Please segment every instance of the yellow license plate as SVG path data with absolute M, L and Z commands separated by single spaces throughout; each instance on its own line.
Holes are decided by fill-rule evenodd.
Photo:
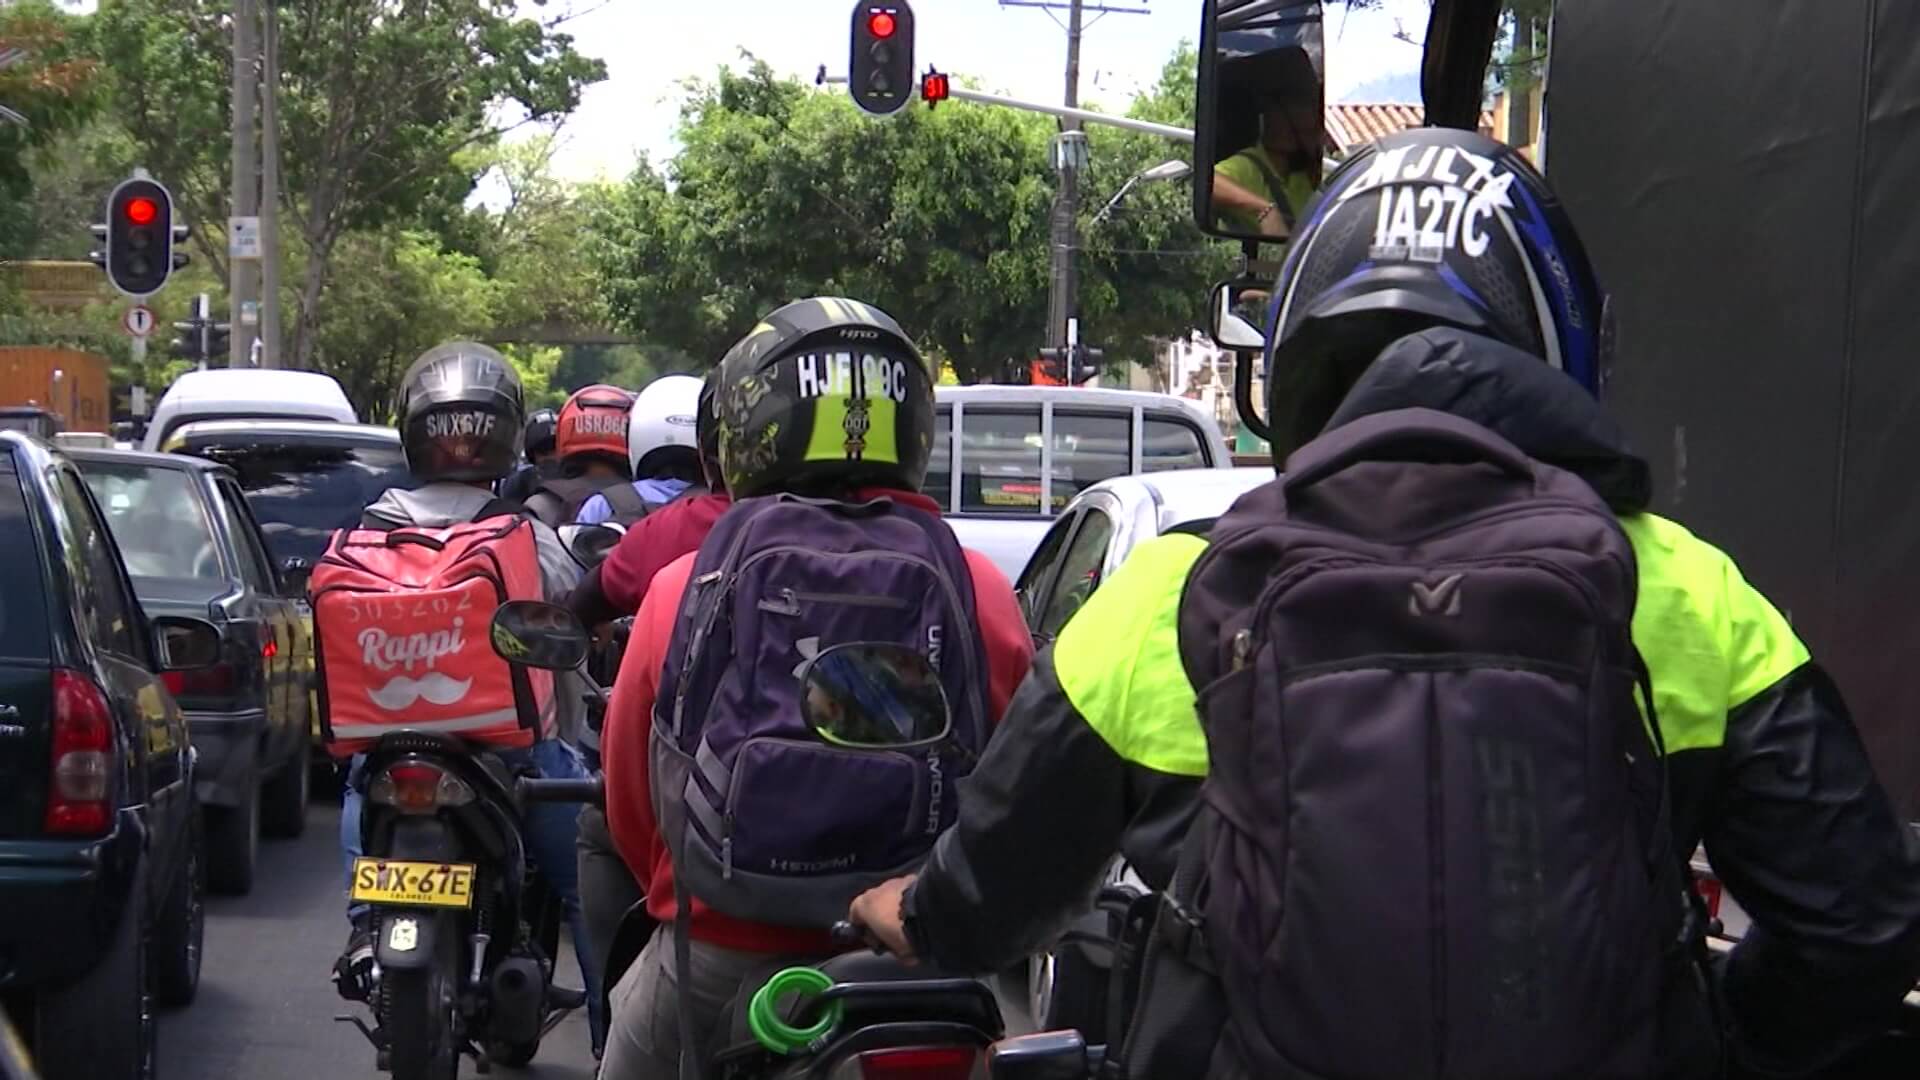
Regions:
M 475 869 L 474 865 L 401 861 L 361 857 L 355 859 L 351 892 L 351 900 L 383 905 L 467 908 L 471 906 Z

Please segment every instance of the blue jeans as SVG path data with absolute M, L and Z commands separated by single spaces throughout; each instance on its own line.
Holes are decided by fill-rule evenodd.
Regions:
M 603 958 L 594 953 L 580 904 L 577 847 L 577 821 L 581 808 L 578 804 L 539 802 L 529 804 L 522 824 L 525 847 L 534 868 L 563 902 L 566 921 L 585 985 L 595 1046 L 601 1044 L 606 1021 L 601 1012 L 600 969 Z M 511 768 L 531 767 L 539 777 L 550 779 L 586 779 L 589 775 L 574 748 L 559 739 L 548 739 L 525 750 L 497 752 L 499 757 Z M 350 883 L 353 860 L 363 854 L 361 823 L 364 799 L 360 790 L 364 785 L 365 755 L 353 757 L 342 808 L 341 835 L 344 880 Z M 348 918 L 356 920 L 368 911 L 367 905 L 348 904 Z

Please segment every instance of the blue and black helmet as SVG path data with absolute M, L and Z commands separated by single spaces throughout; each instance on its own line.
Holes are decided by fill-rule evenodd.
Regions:
M 1358 152 L 1334 173 L 1305 213 L 1273 291 L 1268 324 L 1268 398 L 1277 462 L 1316 434 L 1369 363 L 1393 340 L 1441 324 L 1486 335 L 1540 357 L 1599 396 L 1608 360 L 1607 303 L 1570 219 L 1539 173 L 1514 149 L 1475 132 L 1424 127 L 1391 135 Z

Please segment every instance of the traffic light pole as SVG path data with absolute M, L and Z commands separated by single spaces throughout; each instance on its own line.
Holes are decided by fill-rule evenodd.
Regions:
M 1051 263 L 1047 344 L 1054 349 L 1069 346 L 1070 326 L 1077 312 L 1078 186 L 1079 173 L 1086 160 L 1085 137 L 1078 119 L 1066 118 L 1056 144 L 1054 164 L 1059 175 L 1051 218 Z M 1066 108 L 1077 109 L 1080 48 L 1083 25 L 1083 0 L 1070 0 L 1067 31 L 1068 45 L 1064 100 Z
M 1075 120 L 1083 124 L 1099 124 L 1158 136 L 1180 142 L 1193 143 L 1195 133 L 1190 129 L 1089 110 L 1052 105 L 972 90 L 950 82 L 947 96 L 952 99 L 1011 108 Z M 839 85 L 848 82 L 845 76 L 827 75 L 823 64 L 815 79 L 817 85 Z
M 238 257 L 233 244 L 234 218 L 259 216 L 258 148 L 255 140 L 260 51 L 257 0 L 235 0 L 232 16 L 232 137 L 231 154 L 232 182 L 229 239 L 230 311 L 236 323 L 260 295 L 260 260 Z M 250 335 L 234 334 L 230 344 L 229 367 L 246 367 Z

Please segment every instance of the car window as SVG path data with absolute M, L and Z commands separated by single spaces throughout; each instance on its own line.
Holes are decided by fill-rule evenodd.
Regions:
M 940 503 L 944 510 L 951 507 L 951 409 L 942 407 L 936 411 L 929 462 L 922 491 Z
M 1209 463 L 1202 446 L 1202 437 L 1198 428 L 1188 421 L 1148 416 L 1143 425 L 1142 472 L 1150 472 L 1176 469 L 1208 467 Z
M 1056 410 L 1053 415 L 1052 431 L 1053 447 L 1051 470 L 1053 496 L 1056 507 L 1063 506 L 1076 494 L 1099 481 L 1131 472 L 1132 412 L 1072 413 Z
M 187 469 L 136 463 L 86 462 L 81 466 L 88 486 L 104 511 L 129 573 L 136 577 L 218 580 L 225 576 L 202 494 L 196 480 Z
M 1043 641 L 1053 639 L 1087 600 L 1098 585 L 1114 530 L 1112 519 L 1102 510 L 1089 509 L 1065 551 L 1059 570 L 1035 633 Z
M 217 500 L 228 533 L 233 539 L 235 552 L 241 563 L 242 576 L 252 588 L 261 593 L 271 595 L 277 593 L 276 578 L 267 561 L 267 554 L 256 537 L 254 523 L 247 511 L 244 497 L 232 484 L 221 482 L 216 484 Z
M 260 523 L 274 565 L 282 565 L 290 555 L 316 561 L 323 553 L 333 530 L 357 526 L 364 509 L 388 489 L 417 487 L 398 445 L 383 443 L 350 444 L 329 440 L 304 443 L 248 441 L 232 436 L 189 437 L 182 450 L 232 466 L 256 519 Z
M 47 609 L 32 516 L 10 453 L 0 453 L 0 548 L 9 554 L 0 577 L 0 656 L 24 659 L 43 659 L 48 655 Z
M 969 409 L 964 414 L 960 438 L 962 465 L 961 507 L 962 511 L 993 512 L 1037 511 L 1041 505 L 1041 426 L 1039 409 Z
M 1039 617 L 1045 605 L 1048 580 L 1077 519 L 1077 514 L 1059 520 L 1047 533 L 1023 570 L 1016 591 L 1024 619 L 1030 631 L 1037 631 L 1039 624 Z
M 80 610 L 76 612 L 94 644 L 129 658 L 138 658 L 143 654 L 136 644 L 139 624 L 133 600 L 127 592 L 108 531 L 98 519 L 83 490 L 83 483 L 65 468 L 53 471 L 53 480 L 67 525 L 65 558 L 75 583 Z

